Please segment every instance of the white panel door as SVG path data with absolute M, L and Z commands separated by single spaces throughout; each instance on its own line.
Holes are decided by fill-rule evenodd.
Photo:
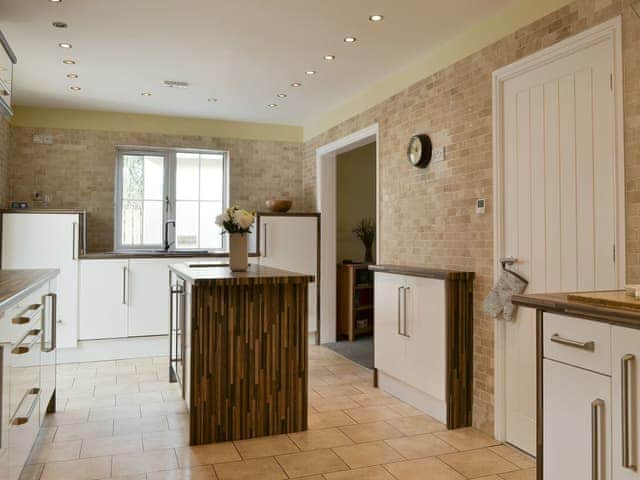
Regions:
M 504 84 L 503 111 L 504 124 L 503 207 L 502 255 L 518 258 L 517 267 L 530 281 L 527 293 L 618 288 L 618 276 L 614 252 L 616 225 L 615 106 L 611 80 L 613 69 L 613 43 L 606 41 L 507 80 Z M 533 309 L 518 309 L 515 319 L 506 325 L 506 441 L 535 455 L 536 394 L 535 373 L 535 314 Z
M 611 451 L 611 400 L 610 395 L 611 381 L 610 377 L 560 363 L 545 359 L 543 364 L 544 378 L 544 458 L 543 475 L 545 480 L 591 479 L 606 480 L 610 479 Z M 592 475 L 592 452 L 597 455 L 598 471 L 596 476 Z M 593 448 L 592 441 L 595 437 L 598 442 L 597 450 Z
M 633 329 L 612 327 L 612 402 L 613 416 L 612 439 L 613 449 L 612 462 L 613 480 L 640 480 L 640 331 Z M 623 427 L 626 419 L 626 431 Z M 623 403 L 623 396 L 627 401 Z
M 80 267 L 79 331 L 79 340 L 86 340 L 117 338 L 128 337 L 127 319 L 128 301 L 127 289 L 128 260 L 82 260 Z
M 3 216 L 2 245 L 2 269 L 29 268 L 59 268 L 60 273 L 56 280 L 58 296 L 57 343 L 59 348 L 76 347 L 78 327 L 78 268 L 79 240 L 79 214 L 46 214 L 6 213 Z
M 128 322 L 128 337 L 159 335 L 168 335 L 169 329 L 169 265 L 176 262 L 175 259 L 166 260 L 162 259 L 131 259 L 129 263 L 128 288 L 129 299 Z

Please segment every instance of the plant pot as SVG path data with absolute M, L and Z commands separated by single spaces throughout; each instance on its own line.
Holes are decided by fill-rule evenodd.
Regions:
M 370 243 L 369 245 L 365 245 L 365 263 L 372 263 L 373 261 L 373 257 L 372 246 Z
M 248 248 L 247 235 L 240 233 L 229 234 L 229 265 L 231 270 L 235 272 L 240 272 L 248 270 Z

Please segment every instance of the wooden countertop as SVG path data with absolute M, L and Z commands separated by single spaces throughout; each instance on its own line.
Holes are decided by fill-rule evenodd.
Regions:
M 53 278 L 59 274 L 59 270 L 55 269 L 34 269 L 32 270 L 0 270 L 0 310 L 4 310 L 20 300 L 37 288 L 44 282 Z
M 403 266 L 383 264 L 381 265 L 370 265 L 369 268 L 372 271 L 377 272 L 397 274 L 420 277 L 447 280 L 473 280 L 475 276 L 475 272 L 470 272 L 430 268 Z
M 569 296 L 575 293 L 579 293 L 583 296 L 591 292 L 570 292 L 566 293 L 551 293 L 514 295 L 511 300 L 513 304 L 525 307 L 534 308 L 546 312 L 585 318 L 591 320 L 622 326 L 640 329 L 640 310 L 629 308 L 607 306 L 581 301 L 572 300 Z
M 314 276 L 297 273 L 253 264 L 250 264 L 247 272 L 232 272 L 226 263 L 220 262 L 213 263 L 203 262 L 195 262 L 193 263 L 187 263 L 173 264 L 169 266 L 172 271 L 182 278 L 193 284 L 247 285 L 265 283 L 287 283 L 314 282 Z

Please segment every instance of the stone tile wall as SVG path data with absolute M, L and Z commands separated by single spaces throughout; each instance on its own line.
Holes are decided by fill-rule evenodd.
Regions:
M 6 118 L 6 117 L 0 115 L 0 206 L 6 206 L 9 195 L 9 180 L 8 175 L 9 165 L 8 167 L 9 159 L 11 129 L 10 125 Z

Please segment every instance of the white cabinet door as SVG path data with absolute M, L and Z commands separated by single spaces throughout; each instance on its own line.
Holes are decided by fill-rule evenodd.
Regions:
M 403 381 L 408 381 L 407 374 L 406 351 L 407 337 L 401 336 L 403 311 L 402 293 L 405 277 L 398 275 L 382 273 L 375 273 L 374 288 L 374 326 L 375 332 L 374 339 L 375 367 L 382 372 Z
M 127 292 L 128 280 L 128 260 L 83 260 L 80 265 L 80 312 L 79 339 L 84 340 L 128 337 L 127 322 L 128 298 Z
M 128 337 L 160 335 L 168 335 L 169 327 L 169 264 L 175 263 L 175 260 L 154 259 L 130 259 L 129 264 L 129 285 Z
M 79 230 L 80 220 L 78 214 L 46 214 L 6 213 L 3 216 L 2 235 L 2 268 L 7 269 L 32 268 L 56 268 L 61 271 L 56 280 L 58 294 L 57 343 L 59 348 L 76 347 L 78 331 L 78 278 Z
M 612 327 L 612 403 L 613 414 L 612 441 L 613 447 L 612 460 L 613 480 L 640 480 L 639 463 L 640 459 L 640 331 L 633 329 Z
M 606 480 L 610 479 L 611 451 L 611 399 L 610 395 L 611 381 L 610 377 L 545 359 L 543 363 L 544 403 L 544 439 L 543 474 L 545 480 L 589 479 Z M 596 453 L 598 475 L 593 477 L 592 452 Z M 597 446 L 593 444 L 593 439 L 597 439 Z M 592 421 L 595 414 L 595 422 Z
M 406 296 L 406 310 L 403 320 L 403 331 L 407 336 L 407 355 L 405 368 L 408 384 L 442 401 L 446 400 L 446 363 L 445 284 L 443 280 L 414 277 L 405 277 L 405 289 L 402 296 Z

